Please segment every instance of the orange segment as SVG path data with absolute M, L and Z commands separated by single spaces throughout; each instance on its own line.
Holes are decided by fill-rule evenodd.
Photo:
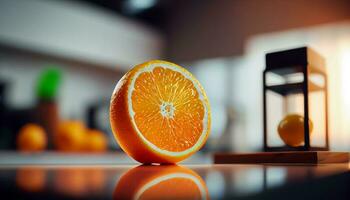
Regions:
M 200 84 L 190 72 L 175 64 L 164 61 L 154 60 L 138 65 L 128 72 L 118 83 L 112 95 L 110 107 L 110 121 L 112 129 L 116 139 L 121 147 L 125 152 L 136 160 L 143 163 L 173 163 L 178 162 L 188 157 L 200 149 L 204 144 L 209 134 L 211 120 L 209 103 L 204 90 Z

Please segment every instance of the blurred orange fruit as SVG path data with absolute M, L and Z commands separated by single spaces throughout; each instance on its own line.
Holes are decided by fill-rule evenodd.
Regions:
M 46 184 L 46 172 L 44 169 L 40 168 L 29 168 L 25 167 L 27 168 L 21 168 L 17 170 L 16 175 L 16 185 L 20 188 L 26 191 L 31 192 L 35 192 L 42 191 L 44 188 Z
M 100 131 L 96 130 L 89 130 L 86 132 L 85 139 L 85 146 L 84 150 L 94 152 L 102 152 L 107 150 L 107 139 L 105 134 Z
M 122 199 L 137 199 L 141 200 L 150 199 L 167 199 L 165 198 L 174 199 L 209 199 L 208 191 L 204 181 L 202 179 L 198 174 L 191 170 L 186 168 L 174 165 L 163 165 L 159 166 L 140 166 L 132 169 L 122 176 L 115 189 L 113 195 L 113 200 Z
M 85 141 L 85 127 L 83 122 L 79 121 L 64 121 L 59 124 L 57 132 L 54 137 L 54 144 L 57 149 L 63 151 L 79 151 L 83 150 Z
M 118 83 L 111 98 L 110 111 L 110 122 L 115 137 L 121 147 L 125 152 L 136 160 L 143 163 L 176 163 L 188 157 L 200 149 L 205 143 L 209 134 L 211 120 L 209 103 L 204 90 L 200 84 L 190 72 L 175 64 L 164 61 L 154 60 L 138 65 L 128 72 Z
M 17 148 L 21 151 L 32 151 L 30 152 L 40 151 L 44 150 L 47 146 L 47 136 L 44 130 L 41 126 L 34 124 L 27 124 L 21 128 L 17 137 Z
M 295 147 L 300 146 L 304 141 L 304 117 L 300 115 L 296 114 L 291 114 L 282 119 L 278 126 L 278 132 L 281 138 L 284 142 L 286 144 L 290 146 Z M 313 124 L 311 120 L 309 120 L 309 125 L 310 135 L 312 132 L 313 128 Z

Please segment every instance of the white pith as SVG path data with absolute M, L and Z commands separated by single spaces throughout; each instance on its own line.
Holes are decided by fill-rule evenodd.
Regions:
M 128 100 L 128 111 L 131 118 L 132 123 L 133 127 L 139 136 L 144 142 L 146 144 L 152 149 L 157 152 L 163 154 L 176 157 L 186 155 L 195 150 L 203 143 L 206 136 L 207 131 L 208 127 L 208 111 L 209 109 L 206 100 L 204 92 L 198 82 L 193 78 L 189 72 L 177 66 L 170 63 L 165 65 L 165 64 L 159 62 L 155 62 L 137 71 L 131 79 L 131 83 L 128 88 L 127 96 Z M 132 107 L 132 93 L 135 87 L 135 82 L 141 73 L 148 72 L 152 72 L 155 67 L 161 67 L 166 69 L 170 69 L 177 72 L 181 73 L 183 76 L 191 81 L 196 89 L 199 95 L 199 99 L 202 101 L 204 108 L 203 126 L 203 130 L 199 138 L 195 144 L 191 147 L 183 151 L 177 152 L 170 151 L 161 149 L 146 139 L 143 135 L 138 128 L 134 119 L 135 114 Z M 169 103 L 171 102 L 166 102 Z
M 147 190 L 153 186 L 154 186 L 164 181 L 175 178 L 180 178 L 189 179 L 194 182 L 199 190 L 201 195 L 201 199 L 205 200 L 206 199 L 206 192 L 198 178 L 192 175 L 184 173 L 175 173 L 163 176 L 162 176 L 151 181 L 143 186 L 135 195 L 133 199 L 136 200 L 140 199 L 141 195 Z
M 160 106 L 161 115 L 164 117 L 169 118 L 174 118 L 175 113 L 174 115 L 174 113 L 176 109 L 173 104 L 174 103 L 168 102 L 162 102 L 162 104 Z

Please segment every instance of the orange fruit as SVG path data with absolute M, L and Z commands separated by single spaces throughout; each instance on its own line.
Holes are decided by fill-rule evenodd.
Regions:
M 41 191 L 45 188 L 46 182 L 46 172 L 44 169 L 38 168 L 30 168 L 24 167 L 26 168 L 20 168 L 16 173 L 16 185 L 20 188 L 26 191 L 31 192 L 36 192 Z
M 304 141 L 304 117 L 300 115 L 296 114 L 291 114 L 282 119 L 278 126 L 278 132 L 281 138 L 284 142 L 286 144 L 290 146 L 295 147 L 300 146 Z M 309 125 L 310 135 L 312 132 L 313 128 L 313 124 L 311 120 L 309 120 Z
M 54 137 L 54 144 L 57 149 L 63 151 L 79 151 L 83 150 L 85 141 L 85 127 L 83 123 L 79 121 L 64 121 L 59 124 L 57 132 Z
M 204 90 L 200 84 L 190 72 L 183 68 L 175 64 L 166 61 L 154 60 L 138 65 L 129 71 L 118 83 L 111 97 L 110 110 L 110 121 L 113 133 L 117 141 L 121 147 L 129 156 L 142 163 L 176 163 L 188 157 L 200 149 L 206 141 L 209 134 L 211 120 L 209 103 Z
M 162 165 L 158 166 L 139 166 L 128 171 L 122 176 L 117 184 L 113 194 L 113 200 L 121 199 L 125 200 L 132 199 L 146 200 L 147 199 L 162 199 L 166 198 L 173 199 L 209 199 L 208 191 L 205 183 L 199 175 L 190 169 L 174 165 Z
M 105 134 L 97 130 L 88 130 L 86 133 L 85 146 L 84 144 L 85 148 L 83 148 L 87 151 L 96 152 L 101 152 L 106 151 L 107 147 L 107 138 Z
M 17 148 L 21 151 L 32 151 L 30 152 L 40 151 L 44 150 L 47 146 L 47 138 L 46 134 L 44 130 L 41 126 L 34 124 L 27 124 L 21 128 L 17 137 Z

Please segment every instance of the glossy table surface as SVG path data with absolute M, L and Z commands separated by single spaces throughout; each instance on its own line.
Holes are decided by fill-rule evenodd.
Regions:
M 76 163 L 70 164 L 57 160 L 58 164 L 48 163 L 39 163 L 32 158 L 34 164 L 26 163 L 12 163 L 6 158 L 8 162 L 0 161 L 0 191 L 2 195 L 9 195 L 14 199 L 35 199 L 39 198 L 48 199 L 169 199 L 280 199 L 329 198 L 336 194 L 337 199 L 348 199 L 350 184 L 349 164 L 299 165 L 237 165 L 194 164 L 166 165 L 142 165 L 122 163 L 118 164 L 113 163 L 95 164 L 92 157 L 91 163 L 80 164 Z M 65 160 L 63 156 L 57 159 Z M 0 158 L 5 158 L 1 153 Z

